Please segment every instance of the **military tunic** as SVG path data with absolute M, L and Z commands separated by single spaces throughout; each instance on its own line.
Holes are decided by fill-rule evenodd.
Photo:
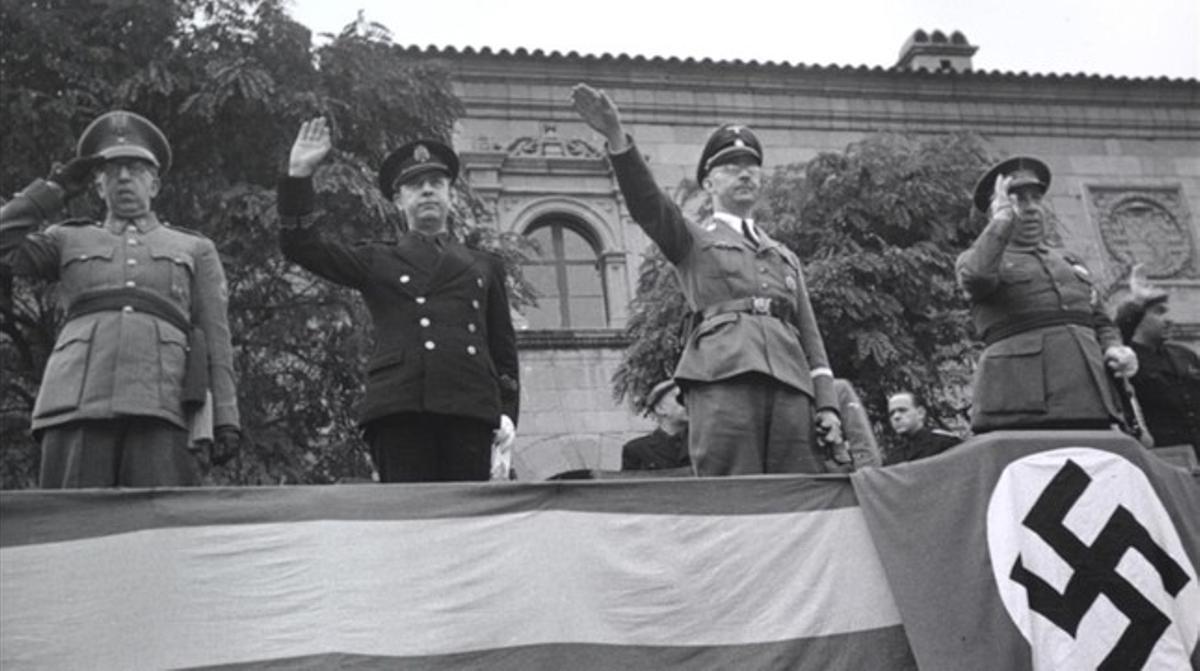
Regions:
M 519 399 L 517 350 L 507 297 L 504 266 L 498 256 L 465 247 L 447 234 L 434 241 L 414 232 L 403 235 L 395 244 L 377 243 L 350 245 L 327 239 L 314 227 L 308 225 L 314 201 L 311 178 L 283 178 L 279 187 L 280 241 L 284 256 L 320 277 L 359 290 L 373 319 L 375 348 L 369 366 L 361 419 L 363 426 L 397 413 L 424 413 L 473 418 L 497 427 L 501 413 L 517 422 Z
M 1103 350 L 1121 344 L 1118 331 L 1106 317 L 1086 270 L 1078 263 L 1043 244 L 1028 248 L 1011 248 L 1003 235 L 990 226 L 956 261 L 958 281 L 971 300 L 971 311 L 976 330 L 988 343 L 979 361 L 973 388 L 972 428 L 977 432 L 1011 428 L 1062 428 L 1105 427 L 1119 420 L 1120 412 L 1103 361 Z
M 223 270 L 213 242 L 201 235 L 162 224 L 152 213 L 136 221 L 70 221 L 40 230 L 43 223 L 63 209 L 62 190 L 39 179 L 5 207 L 0 215 L 0 258 L 14 273 L 58 282 L 60 301 L 68 307 L 82 295 L 95 290 L 126 289 L 149 292 L 167 301 L 204 331 L 207 340 L 214 425 L 240 426 L 227 315 L 227 289 Z M 92 312 L 71 319 L 62 327 L 48 361 L 32 416 L 32 429 L 39 431 L 74 422 L 129 417 L 155 417 L 181 429 L 188 427 L 181 396 L 190 335 L 165 319 L 130 308 Z
M 771 398 L 756 398 L 739 407 L 739 402 L 756 393 L 763 383 L 776 382 L 786 395 L 795 394 L 805 398 L 818 409 L 838 409 L 825 349 L 809 300 L 799 259 L 789 249 L 762 233 L 757 246 L 715 218 L 697 224 L 685 218 L 677 206 L 658 186 L 633 143 L 625 151 L 609 156 L 631 215 L 673 264 L 690 309 L 703 316 L 688 340 L 674 375 L 688 399 L 693 457 L 700 474 L 755 472 L 821 471 L 821 467 L 812 452 L 810 417 L 789 430 L 788 445 L 759 445 L 736 448 L 740 436 L 745 441 L 804 411 L 777 412 L 756 406 L 775 403 Z M 712 414 L 694 412 L 698 393 L 710 398 L 712 390 L 701 390 L 701 385 L 721 385 L 713 402 L 726 411 L 719 424 L 699 430 L 695 422 L 714 418 Z M 695 453 L 711 440 L 721 440 L 723 455 L 717 473 L 706 472 L 703 457 Z M 735 455 L 756 452 L 747 460 Z

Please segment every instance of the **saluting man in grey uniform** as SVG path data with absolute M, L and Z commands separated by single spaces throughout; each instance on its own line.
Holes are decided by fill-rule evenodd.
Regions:
M 701 155 L 696 179 L 710 196 L 715 214 L 699 224 L 686 219 L 672 200 L 659 188 L 631 138 L 626 135 L 616 106 L 606 94 L 581 83 L 573 89 L 574 107 L 586 123 L 607 139 L 611 164 L 631 215 L 674 266 L 689 307 L 699 316 L 674 375 L 684 393 L 689 415 L 689 453 L 700 476 L 764 473 L 823 472 L 822 459 L 814 449 L 814 413 L 818 424 L 831 429 L 840 425 L 832 375 L 796 255 L 769 235 L 750 218 L 761 191 L 762 148 L 754 133 L 744 126 L 725 124 L 712 134 Z
M 211 437 L 215 423 L 214 463 L 231 457 L 241 442 L 227 308 L 227 285 L 215 245 L 201 234 L 162 223 L 151 208 L 171 161 L 171 149 L 163 133 L 147 119 L 128 111 L 112 111 L 97 118 L 81 133 L 75 158 L 45 179 L 36 181 L 0 210 L 0 262 L 15 273 L 57 282 L 67 318 L 48 361 L 33 412 L 32 427 L 42 446 L 40 481 L 43 488 L 128 486 L 133 487 L 195 485 L 198 481 L 197 463 L 189 448 L 190 422 L 206 422 L 193 434 Z M 93 181 L 108 209 L 104 220 L 70 219 L 43 229 L 43 225 L 59 216 L 66 201 L 84 191 Z

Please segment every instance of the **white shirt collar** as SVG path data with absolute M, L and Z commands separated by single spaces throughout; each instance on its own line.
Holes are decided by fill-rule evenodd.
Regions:
M 740 235 L 742 234 L 741 222 L 744 220 L 735 216 L 726 212 L 714 212 L 712 217 L 725 223 L 733 229 L 737 233 Z M 753 218 L 746 218 L 744 221 L 748 222 L 752 227 L 754 224 Z

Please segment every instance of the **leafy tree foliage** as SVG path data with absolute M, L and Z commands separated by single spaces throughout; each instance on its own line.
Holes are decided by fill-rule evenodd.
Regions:
M 375 187 L 375 170 L 388 150 L 418 137 L 448 137 L 461 110 L 443 70 L 394 46 L 386 29 L 359 19 L 315 48 L 310 31 L 287 16 L 284 0 L 37 0 L 25 3 L 4 1 L 0 24 L 5 43 L 0 64 L 6 131 L 0 141 L 0 193 L 11 194 L 73 154 L 76 136 L 91 119 L 109 109 L 130 109 L 155 120 L 172 142 L 175 160 L 154 207 L 166 221 L 203 232 L 217 243 L 228 277 L 239 399 L 247 441 L 243 456 L 206 476 L 213 483 L 327 482 L 370 475 L 353 420 L 369 344 L 369 317 L 356 295 L 301 271 L 282 260 L 276 240 L 275 185 L 300 122 L 319 114 L 331 119 L 336 150 L 314 178 L 320 195 L 318 222 L 348 240 L 395 237 L 400 215 Z M 36 473 L 37 450 L 27 435 L 29 411 L 60 319 L 50 287 L 7 280 L 0 312 L 0 362 L 5 373 L 0 401 L 0 479 L 4 488 L 30 486 Z M 501 236 L 480 219 L 483 209 L 465 186 L 457 194 L 457 228 L 471 244 L 500 251 L 514 268 L 523 253 L 513 236 Z M 99 201 L 82 197 L 72 204 L 72 214 L 99 215 Z M 518 274 L 514 281 L 517 303 L 530 297 Z
M 933 415 L 962 421 L 974 352 L 965 303 L 956 286 L 953 270 L 955 258 L 979 232 L 983 221 L 971 212 L 970 191 L 989 160 L 977 137 L 965 134 L 940 135 L 924 139 L 881 133 L 850 145 L 845 151 L 819 154 L 811 162 L 780 167 L 765 180 L 764 197 L 756 216 L 775 237 L 795 251 L 803 262 L 811 300 L 836 374 L 856 385 L 876 422 L 883 424 L 888 392 L 903 388 L 920 391 L 933 403 Z M 645 260 L 627 332 L 635 340 L 613 380 L 616 399 L 629 398 L 637 408 L 650 386 L 673 368 L 681 349 L 675 330 L 685 312 L 676 280 L 660 255 Z M 677 200 L 694 200 L 694 192 Z

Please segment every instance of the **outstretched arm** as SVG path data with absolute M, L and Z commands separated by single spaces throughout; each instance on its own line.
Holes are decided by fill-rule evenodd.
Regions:
M 339 243 L 323 240 L 319 232 L 305 225 L 305 220 L 315 208 L 315 194 L 312 177 L 318 164 L 325 159 L 332 147 L 330 132 L 325 118 L 317 117 L 302 124 L 291 149 L 287 176 L 281 179 L 278 186 L 277 207 L 280 218 L 280 246 L 285 257 L 318 275 L 336 283 L 356 288 L 361 286 L 367 276 L 367 261 L 352 248 Z
M 616 154 L 625 151 L 629 145 L 620 118 L 617 106 L 607 94 L 584 83 L 579 83 L 572 90 L 572 102 L 575 110 L 590 127 L 605 137 L 610 152 Z
M 579 115 L 592 129 L 604 136 L 608 144 L 610 162 L 629 211 L 635 221 L 659 247 L 671 263 L 679 263 L 691 248 L 693 238 L 678 207 L 658 186 L 641 156 L 623 127 L 617 106 L 606 93 L 582 83 L 572 88 L 572 105 Z

